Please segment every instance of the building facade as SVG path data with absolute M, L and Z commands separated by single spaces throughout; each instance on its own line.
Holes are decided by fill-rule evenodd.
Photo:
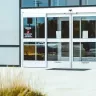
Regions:
M 6 35 L 9 39 L 8 43 L 8 48 L 5 48 L 6 46 L 1 45 L 1 51 L 4 50 L 6 53 L 6 51 L 10 53 L 11 52 L 12 55 L 4 55 L 7 59 L 8 56 L 14 58 L 12 63 L 10 58 L 10 62 L 7 65 L 13 64 L 18 65 L 22 67 L 26 67 L 47 68 L 80 68 L 85 69 L 87 68 L 92 69 L 96 68 L 96 0 L 19 0 L 14 0 L 12 1 L 16 1 L 13 5 L 16 3 L 19 11 L 18 12 L 19 15 L 17 17 L 17 13 L 14 14 L 15 20 L 13 20 L 17 27 L 15 28 L 11 25 L 10 27 L 16 29 L 11 31 L 14 33 L 10 33 L 10 29 L 9 32 L 11 37 L 10 38 Z M 10 48 L 10 52 L 8 49 L 10 47 L 12 47 L 12 50 Z M 6 44 L 7 39 L 4 43 Z M 11 15 L 11 20 L 13 16 Z M 4 58 L 3 60 L 2 58 L 2 64 L 3 62 Z M 12 46 L 13 46 L 14 43 L 14 49 Z M 13 14 L 12 12 L 9 14 Z M 11 35 L 10 34 L 13 34 L 13 36 Z M 7 50 L 5 51 L 4 48 Z
M 21 39 L 20 35 L 21 37 L 19 21 L 20 21 L 20 11 L 19 0 L 1 0 L 0 3 L 0 67 L 3 66 L 10 66 L 8 65 L 20 66 L 21 58 L 20 60 L 21 55 L 20 57 L 21 54 L 20 51 L 21 50 L 20 46 L 21 44 L 20 39 L 21 41 L 20 37 Z

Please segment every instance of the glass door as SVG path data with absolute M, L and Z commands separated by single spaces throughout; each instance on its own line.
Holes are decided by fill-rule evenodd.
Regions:
M 29 14 L 31 13 L 27 14 L 29 13 L 25 14 L 23 13 L 21 28 L 22 30 L 22 34 L 20 35 L 22 35 L 21 39 L 22 45 L 21 43 L 22 47 L 21 45 L 22 54 L 23 54 L 21 58 L 22 59 L 22 63 L 23 67 L 46 67 L 46 55 L 45 57 L 46 51 L 44 50 L 46 50 L 45 46 L 46 42 L 44 41 L 46 41 L 45 36 L 45 15 L 43 14 L 39 14 L 39 17 L 38 14 Z
M 96 14 L 92 14 L 93 13 L 89 14 L 76 14 L 72 15 L 73 23 L 72 22 L 73 26 L 72 24 L 73 28 L 72 26 L 73 33 L 72 31 L 73 34 L 72 45 L 73 43 L 72 47 L 73 45 L 72 49 L 73 51 L 72 56 L 73 54 L 72 58 L 73 56 L 72 63 L 72 68 L 85 68 L 83 69 L 88 68 L 96 68 Z
M 48 68 L 71 68 L 71 61 L 70 56 L 71 58 L 70 47 L 71 47 L 70 40 L 71 42 L 70 33 L 70 23 L 71 23 L 70 19 L 70 15 L 61 15 L 63 14 L 56 15 L 58 14 L 52 15 L 48 14 L 47 17 L 47 60 Z

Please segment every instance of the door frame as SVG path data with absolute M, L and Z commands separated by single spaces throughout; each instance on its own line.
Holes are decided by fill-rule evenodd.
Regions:
M 84 62 L 80 61 L 74 62 L 73 59 L 73 51 L 72 52 L 72 68 L 76 68 L 79 69 L 77 68 L 84 69 L 96 69 L 96 62 L 88 61 L 82 61 Z M 91 12 L 87 13 L 82 13 L 72 14 L 72 27 L 71 25 L 72 29 L 72 37 L 73 37 L 73 18 L 76 17 L 80 17 L 87 16 L 85 17 L 92 16 L 96 16 L 96 15 L 95 11 L 94 13 L 89 13 Z M 81 42 L 79 43 L 84 42 L 96 42 L 96 38 L 87 38 L 89 39 L 79 38 L 72 38 L 72 50 L 73 50 L 73 46 L 73 42 Z M 81 44 L 80 43 L 80 48 L 81 48 Z M 81 50 L 81 49 L 80 49 L 80 50 Z
M 44 17 L 45 23 L 46 21 L 46 17 L 45 19 L 46 15 L 44 14 L 38 14 L 40 15 L 36 14 L 33 14 L 29 12 L 24 12 L 26 13 L 22 13 L 21 16 L 21 63 L 22 67 L 27 67 L 40 68 L 45 68 L 47 66 L 46 63 L 47 58 L 46 55 L 47 50 L 46 45 L 46 25 L 45 27 L 45 31 L 44 29 L 45 33 L 45 38 L 42 39 L 42 38 L 37 39 L 39 38 L 32 38 L 30 39 L 31 38 L 26 38 L 22 37 L 24 36 L 24 31 L 23 27 L 24 29 L 23 23 L 24 23 L 23 19 L 29 17 L 34 17 L 32 18 L 39 17 Z M 43 61 L 39 61 L 31 60 L 33 61 L 29 60 L 24 60 L 24 42 L 44 42 L 45 44 L 45 60 Z M 36 53 L 35 52 L 35 54 L 36 54 Z
M 71 33 L 70 25 L 71 27 L 71 18 L 70 14 L 48 14 L 47 13 L 46 18 L 51 17 L 58 17 L 58 21 L 57 21 L 60 29 L 60 24 L 59 23 L 65 19 L 60 18 L 62 19 L 59 19 L 59 17 L 64 17 L 62 18 L 66 17 L 64 18 L 68 17 L 69 19 L 69 38 L 65 38 L 65 39 L 60 38 L 56 39 L 58 38 L 54 38 L 50 39 L 52 38 L 47 38 L 47 42 L 68 42 L 69 44 L 69 61 L 47 61 L 48 68 L 72 68 L 72 67 L 71 63 L 72 65 L 71 61 L 72 63 L 71 56 L 71 51 L 70 53 L 71 49 L 71 42 L 70 44 L 71 40 L 71 37 L 70 39 L 71 35 L 70 33 Z M 60 30 L 59 29 L 59 31 L 60 31 Z
M 85 12 L 81 13 L 83 12 L 77 13 L 65 13 L 67 14 L 63 13 L 57 13 L 53 14 L 55 13 L 39 14 L 40 15 L 38 16 L 38 14 L 34 14 L 33 14 L 29 12 L 25 12 L 27 13 L 22 13 L 21 16 L 21 63 L 22 67 L 41 67 L 56 68 L 54 67 L 59 68 L 80 68 L 84 69 L 89 68 L 95 69 L 94 68 L 96 69 L 96 62 L 88 62 L 90 63 L 84 62 L 74 62 L 73 59 L 73 42 L 93 42 L 93 41 L 96 42 L 96 39 L 95 38 L 93 39 L 88 38 L 87 41 L 85 40 L 87 39 L 77 39 L 79 38 L 75 39 L 73 37 L 73 17 L 86 16 L 96 16 L 96 14 L 94 11 L 93 13 L 91 12 L 87 13 L 89 12 L 83 13 Z M 70 48 L 69 52 L 70 56 L 69 59 L 70 59 L 69 63 L 67 63 L 65 62 L 66 63 L 64 66 L 64 62 L 61 64 L 59 63 L 61 62 L 55 62 L 55 64 L 53 60 L 52 63 L 50 60 L 50 63 L 48 63 L 47 58 L 47 54 L 46 56 L 47 52 L 47 42 L 52 42 L 50 41 L 55 42 L 57 41 L 56 40 L 50 39 L 48 41 L 47 36 L 47 17 L 54 17 L 52 16 L 59 17 L 69 17 L 69 22 L 70 20 L 69 25 L 69 35 L 70 33 L 69 37 L 69 41 L 68 40 L 68 39 L 63 40 L 62 38 L 61 42 L 65 42 L 67 41 L 70 42 L 69 46 L 70 45 L 69 49 Z M 30 62 L 31 61 L 24 62 L 23 58 L 24 58 L 23 54 L 24 54 L 23 42 L 26 42 L 33 41 L 33 39 L 30 40 L 26 39 L 23 38 L 23 17 L 39 17 L 43 17 L 41 16 L 45 17 L 45 36 L 44 40 L 41 39 L 40 41 L 44 41 L 45 43 L 45 60 L 43 65 L 42 67 L 39 60 L 38 62 L 33 64 L 32 66 L 32 62 L 34 61 Z M 37 40 L 35 39 L 34 41 L 39 41 Z M 58 43 L 60 41 L 58 40 L 57 40 Z

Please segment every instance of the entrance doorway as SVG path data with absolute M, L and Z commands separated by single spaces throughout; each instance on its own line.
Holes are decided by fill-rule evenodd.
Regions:
M 22 59 L 22 63 L 24 67 L 38 67 L 57 68 L 85 68 L 96 68 L 96 25 L 96 15 L 95 13 L 87 14 L 80 14 L 82 13 L 75 14 L 71 14 L 73 13 L 67 14 L 68 13 L 64 14 L 40 14 L 39 16 L 35 14 L 27 14 L 23 15 L 22 20 L 22 44 L 22 55 L 23 53 Z M 28 24 L 28 17 L 31 21 L 31 24 Z

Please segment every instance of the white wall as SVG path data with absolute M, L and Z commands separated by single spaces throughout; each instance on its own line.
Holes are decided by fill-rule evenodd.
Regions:
M 17 25 L 19 25 L 18 21 L 19 23 L 19 0 L 0 0 L 0 45 L 18 45 L 19 43 L 19 26 Z
M 19 0 L 0 0 L 0 46 L 2 45 L 19 45 Z M 5 64 L 5 65 L 8 64 L 14 64 L 12 65 L 17 64 L 19 64 L 19 48 L 18 46 L 16 50 L 14 47 L 8 47 L 4 48 L 6 47 L 2 48 L 0 47 L 0 65 Z
M 19 63 L 19 48 L 9 48 L 5 47 L 7 48 L 1 47 L 0 50 L 0 64 L 5 65 L 18 65 Z

